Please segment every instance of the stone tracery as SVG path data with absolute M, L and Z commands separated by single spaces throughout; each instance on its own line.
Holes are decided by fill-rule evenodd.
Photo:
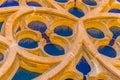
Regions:
M 119 11 L 114 10 L 111 14 L 111 9 L 115 8 L 119 9 L 120 3 L 114 0 L 93 0 L 96 6 L 90 5 L 83 1 L 89 1 L 87 0 L 78 0 L 76 6 L 77 8 L 82 10 L 85 14 L 81 17 L 75 16 L 69 13 L 69 9 L 74 8 L 74 0 L 71 0 L 60 3 L 60 1 L 54 0 L 18 0 L 20 1 L 15 0 L 11 0 L 19 3 L 19 5 L 15 6 L 10 3 L 6 4 L 6 0 L 0 1 L 0 5 L 5 5 L 0 7 L 0 22 L 2 26 L 1 30 L 0 41 L 0 78 L 2 80 L 12 79 L 16 72 L 19 67 L 26 69 L 29 71 L 34 72 L 41 74 L 40 76 L 34 78 L 34 80 L 67 80 L 71 79 L 76 80 L 83 80 L 83 78 L 89 80 L 96 80 L 100 79 L 107 80 L 120 80 L 120 72 L 119 68 L 120 64 L 119 60 L 120 48 L 120 44 L 119 31 L 115 30 L 114 26 L 120 27 L 120 16 Z M 59 50 L 64 49 L 65 54 L 57 56 L 54 56 L 47 53 L 44 48 L 48 44 L 55 44 L 59 46 L 53 46 Z M 56 34 L 55 31 L 56 27 L 63 25 L 69 27 L 73 31 L 71 36 L 64 36 Z M 116 51 L 116 54 L 112 55 L 109 54 L 110 52 L 105 55 L 99 53 L 103 53 L 99 48 L 104 45 L 108 46 Z M 75 66 L 80 64 L 89 65 L 90 70 L 85 74 Z M 87 33 L 87 29 L 92 29 L 98 29 L 98 31 L 91 35 Z M 93 37 L 95 36 L 100 37 L 99 34 L 99 30 L 104 33 L 101 34 L 105 36 L 100 39 Z M 29 5 L 25 2 L 29 2 L 31 1 L 35 1 L 35 3 Z M 36 23 L 30 24 L 32 21 L 37 21 L 42 23 L 40 24 Z M 114 38 L 115 39 L 114 44 L 109 42 Z M 31 47 L 25 45 L 34 45 L 34 43 L 37 45 Z M 21 47 L 18 43 L 22 40 Z M 106 49 L 104 48 L 103 52 L 105 52 Z M 113 12 L 117 12 L 115 11 L 119 12 L 117 14 Z M 63 31 L 66 28 L 62 28 Z M 114 57 L 115 58 L 111 58 L 111 56 Z M 56 54 L 58 53 L 54 53 L 54 55 Z M 43 27 L 38 27 L 41 26 Z M 84 69 L 87 70 L 89 69 Z

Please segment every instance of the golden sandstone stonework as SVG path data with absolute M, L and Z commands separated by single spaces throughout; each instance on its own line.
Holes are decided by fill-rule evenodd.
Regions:
M 0 35 L 0 80 L 120 80 L 120 0 L 0 0 L 0 30 L 1 28 Z

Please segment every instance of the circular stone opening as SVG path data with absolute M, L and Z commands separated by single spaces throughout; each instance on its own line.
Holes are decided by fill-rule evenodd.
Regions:
M 69 13 L 70 13 L 75 16 L 79 18 L 84 16 L 85 15 L 83 11 L 80 9 L 76 7 L 71 8 L 69 9 Z
M 100 30 L 96 28 L 88 28 L 87 31 L 88 34 L 93 37 L 96 38 L 100 39 L 105 37 L 103 32 Z
M 110 30 L 113 34 L 113 38 L 116 39 L 119 35 L 120 37 L 120 27 L 116 26 L 112 26 L 110 29 Z
M 38 43 L 34 40 L 30 38 L 25 38 L 21 40 L 20 40 L 18 44 L 19 44 L 19 46 L 26 48 L 32 49 L 38 47 Z
M 59 25 L 61 26 L 57 26 L 54 30 L 54 34 L 55 33 L 61 36 L 71 36 L 73 33 L 72 29 L 70 27 L 63 25 Z
M 96 6 L 97 4 L 95 0 L 82 0 L 82 2 L 88 5 L 92 6 Z
M 68 79 L 64 79 L 67 80 L 74 80 L 71 78 L 66 78 Z
M 49 54 L 53 56 L 55 56 L 64 55 L 65 51 L 64 52 L 64 48 L 59 45 L 50 43 L 51 44 L 47 44 L 44 46 L 44 50 Z
M 111 9 L 107 12 L 116 13 L 120 13 L 120 9 L 112 8 L 114 9 Z
M 0 54 L 0 60 L 1 62 L 4 58 L 4 56 L 1 52 Z
M 3 3 L 0 7 L 4 7 L 15 6 L 19 6 L 19 3 L 17 1 L 11 0 L 12 1 L 8 0 L 7 1 Z
M 112 58 L 116 57 L 116 51 L 114 50 L 115 49 L 110 46 L 100 46 L 98 49 L 99 53 Z
M 27 2 L 27 5 L 30 6 L 40 7 L 42 6 L 38 3 L 33 1 Z
M 42 33 L 44 33 L 45 32 L 47 28 L 46 24 L 40 21 L 33 21 L 29 23 L 28 26 L 30 29 L 38 31 Z
M 70 1 L 68 0 L 55 0 L 55 1 L 63 3 Z

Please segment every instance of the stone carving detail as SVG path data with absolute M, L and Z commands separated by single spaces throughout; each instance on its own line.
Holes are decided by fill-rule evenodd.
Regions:
M 120 7 L 119 9 L 120 4 L 120 0 L 0 0 L 0 30 L 1 28 L 0 37 L 0 80 L 16 80 L 15 77 L 19 68 L 23 68 L 28 71 L 34 72 L 35 76 L 31 79 L 36 80 L 119 80 L 120 78 L 120 38 Z

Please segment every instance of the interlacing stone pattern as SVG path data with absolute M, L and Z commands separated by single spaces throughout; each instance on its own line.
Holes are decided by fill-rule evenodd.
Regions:
M 120 0 L 0 0 L 0 80 L 120 80 Z

